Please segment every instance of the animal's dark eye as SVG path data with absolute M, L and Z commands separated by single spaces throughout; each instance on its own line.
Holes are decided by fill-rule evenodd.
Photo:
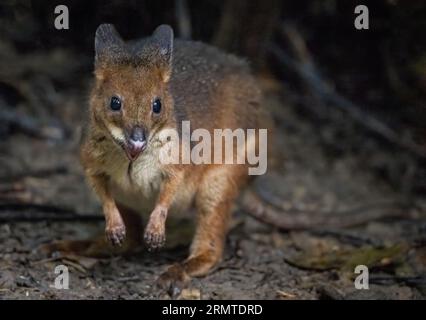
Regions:
M 120 99 L 121 98 L 119 98 L 115 96 L 113 96 L 110 101 L 110 108 L 114 111 L 119 111 L 121 109 L 122 103 Z
M 152 105 L 152 109 L 155 114 L 157 114 L 161 112 L 161 108 L 162 106 L 161 102 L 159 98 L 157 98 L 153 101 Z

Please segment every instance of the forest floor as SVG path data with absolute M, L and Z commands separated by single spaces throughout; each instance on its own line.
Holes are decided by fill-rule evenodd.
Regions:
M 370 222 L 350 229 L 318 229 L 314 231 L 283 231 L 257 221 L 236 209 L 223 260 L 218 269 L 206 277 L 192 281 L 190 288 L 181 294 L 182 299 L 426 299 L 426 231 L 425 200 L 411 195 L 409 200 L 417 206 L 407 209 L 409 217 Z M 0 299 L 152 299 L 169 297 L 153 289 L 154 280 L 168 265 L 185 257 L 191 237 L 190 219 L 173 217 L 168 229 L 167 249 L 157 253 L 142 252 L 133 256 L 99 259 L 62 255 L 46 257 L 36 249 L 41 245 L 59 239 L 84 239 L 103 232 L 103 220 L 56 221 L 40 220 L 16 221 L 2 219 L 0 223 Z M 375 173 L 372 167 L 375 163 L 392 162 L 393 156 L 380 148 L 375 140 L 359 142 L 356 130 L 350 138 L 363 147 L 336 150 L 329 146 L 347 144 L 345 140 L 332 144 L 340 139 L 339 132 L 313 125 L 293 101 L 286 99 L 286 90 L 268 92 L 267 105 L 279 110 L 277 147 L 285 157 L 285 161 L 271 174 L 259 179 L 259 184 L 281 198 L 289 206 L 304 210 L 340 211 L 364 204 L 407 199 L 407 194 L 395 188 Z M 59 143 L 44 139 L 35 139 L 25 134 L 13 134 L 0 141 L 1 214 L 36 216 L 44 211 L 38 207 L 10 206 L 10 200 L 47 205 L 53 208 L 70 208 L 80 214 L 101 214 L 99 205 L 86 185 L 78 160 L 78 143 L 82 118 L 86 116 L 86 104 L 81 105 L 80 93 L 73 92 L 59 97 L 65 116 L 62 120 L 70 130 L 71 135 Z M 370 285 L 368 290 L 357 290 L 354 285 L 354 267 L 361 264 L 369 266 Z M 54 267 L 61 264 L 68 265 L 70 272 L 69 290 L 53 288 L 55 276 Z M 52 216 L 61 216 L 53 211 Z

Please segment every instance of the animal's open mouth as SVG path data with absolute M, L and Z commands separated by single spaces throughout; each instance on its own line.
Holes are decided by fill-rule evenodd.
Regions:
M 147 147 L 147 143 L 146 141 L 134 143 L 135 142 L 126 142 L 121 140 L 115 139 L 117 138 L 112 137 L 113 141 L 121 148 L 131 162 L 135 161 L 139 156 L 141 154 L 145 151 Z
M 140 141 L 134 142 L 136 141 L 130 141 L 125 144 L 124 144 L 123 148 L 126 154 L 130 161 L 134 161 L 138 158 L 140 154 L 144 152 L 147 146 L 147 142 L 145 139 L 144 141 Z
M 112 139 L 124 152 L 128 158 L 131 162 L 136 160 L 139 156 L 142 153 L 146 150 L 147 146 L 147 142 L 146 140 L 140 141 L 130 141 L 132 140 L 126 141 L 120 140 L 116 138 L 112 135 L 110 133 L 110 135 Z

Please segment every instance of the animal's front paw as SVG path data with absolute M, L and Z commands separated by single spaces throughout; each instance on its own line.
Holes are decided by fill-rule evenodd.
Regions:
M 146 244 L 149 251 L 153 251 L 157 250 L 161 248 L 165 245 L 166 238 L 165 233 L 165 222 L 167 215 L 167 209 L 161 207 L 157 207 L 151 214 L 149 221 L 145 230 L 144 237 L 145 244 Z
M 126 229 L 124 224 L 118 224 L 120 225 L 107 226 L 106 231 L 106 236 L 108 240 L 112 245 L 117 246 L 121 246 L 125 239 L 126 235 Z
M 185 271 L 183 267 L 179 264 L 174 264 L 168 268 L 165 272 L 160 275 L 156 282 L 157 287 L 161 290 L 166 292 L 173 298 L 177 298 L 185 287 L 189 284 L 190 278 Z
M 166 239 L 164 227 L 163 228 L 149 224 L 148 224 L 147 228 L 146 228 L 144 236 L 144 240 L 148 250 L 151 251 L 155 251 L 163 247 L 165 244 Z

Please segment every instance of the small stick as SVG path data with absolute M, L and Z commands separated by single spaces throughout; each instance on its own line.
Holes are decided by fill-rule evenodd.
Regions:
M 91 213 L 89 214 L 80 214 L 71 208 L 67 208 L 51 205 L 27 203 L 0 203 L 0 222 L 4 223 L 7 222 L 33 222 L 50 220 L 48 221 L 99 221 L 104 220 L 103 215 Z
M 370 283 L 380 284 L 399 283 L 403 283 L 407 285 L 414 286 L 415 286 L 419 285 L 424 286 L 426 285 L 426 277 L 424 276 L 396 276 L 374 275 L 370 275 L 369 279 Z

